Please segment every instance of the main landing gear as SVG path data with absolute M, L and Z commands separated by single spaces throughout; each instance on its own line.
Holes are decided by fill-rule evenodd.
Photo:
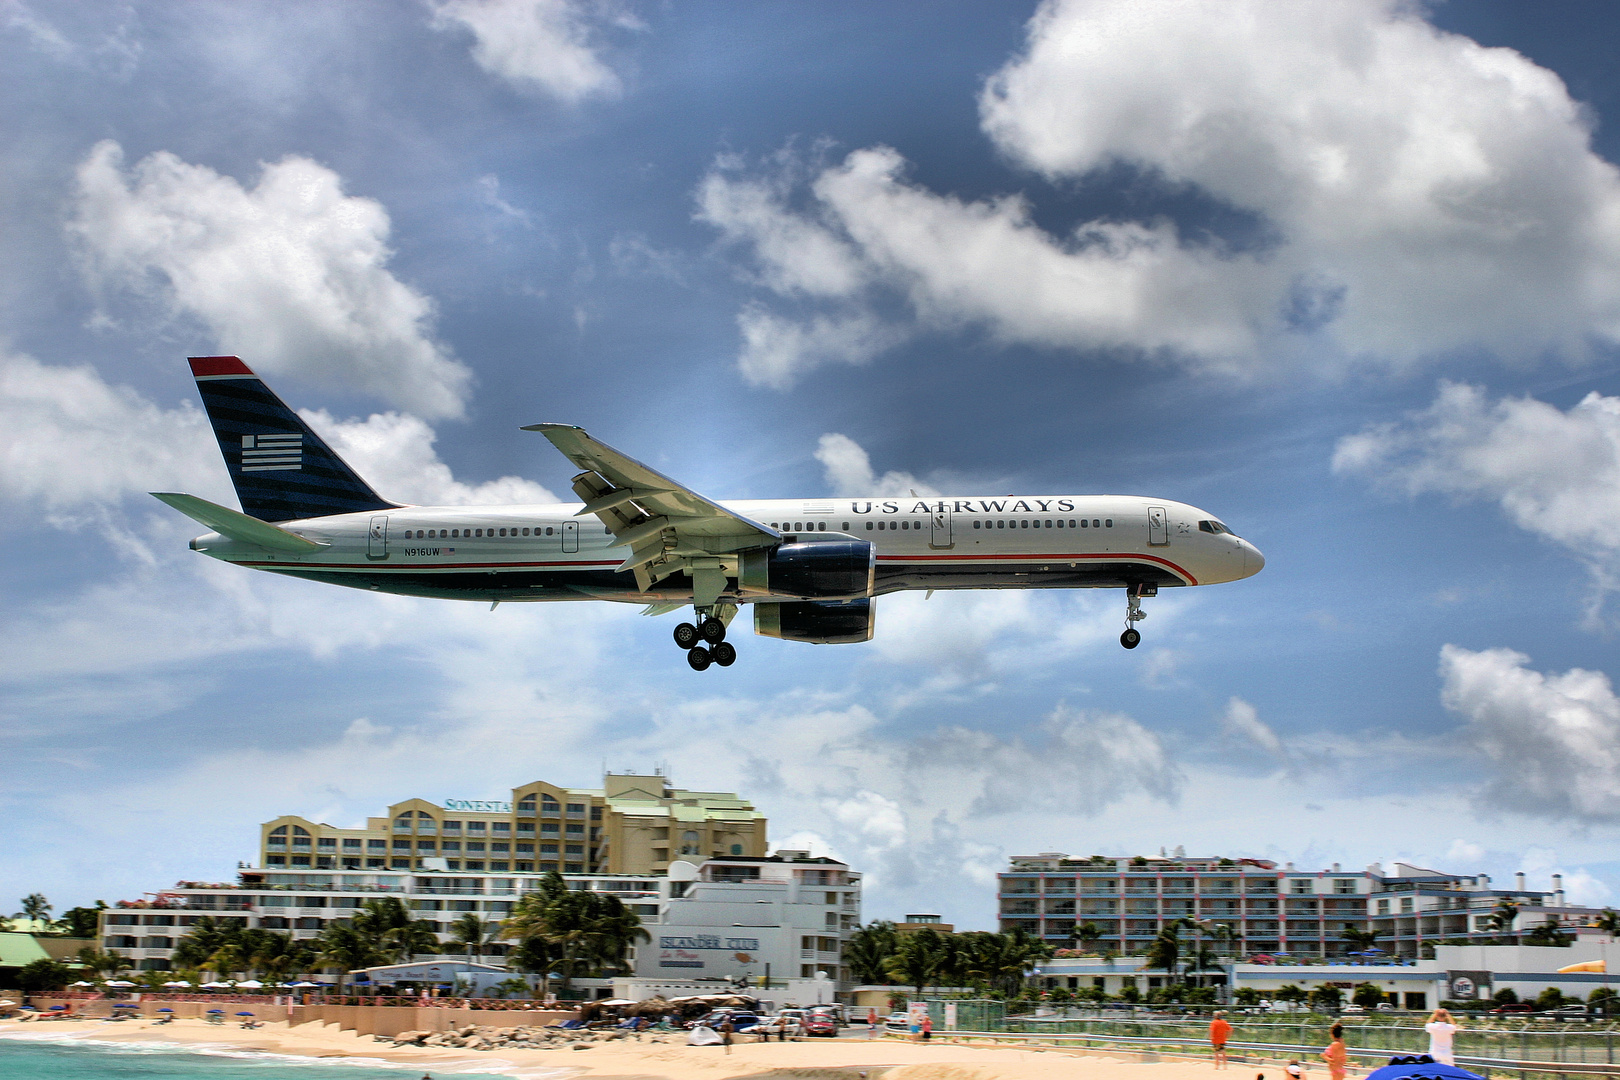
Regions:
M 1140 598 L 1146 596 L 1156 596 L 1157 590 L 1156 584 L 1137 584 L 1127 587 L 1127 612 L 1126 619 L 1127 627 L 1120 637 L 1120 644 L 1127 649 L 1134 649 L 1140 644 L 1141 635 L 1134 624 L 1146 618 L 1147 613 L 1140 608 Z
M 713 612 L 697 609 L 698 623 L 682 622 L 675 627 L 673 634 L 676 644 L 687 652 L 688 663 L 696 672 L 705 670 L 713 663 L 727 668 L 737 660 L 736 648 L 725 640 L 727 629 L 727 621 Z

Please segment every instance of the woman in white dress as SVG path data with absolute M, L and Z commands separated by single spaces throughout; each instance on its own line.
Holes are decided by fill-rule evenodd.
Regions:
M 1455 1034 L 1458 1028 L 1448 1010 L 1440 1008 L 1433 1011 L 1425 1027 L 1429 1037 L 1428 1055 L 1436 1061 L 1455 1066 L 1453 1043 Z

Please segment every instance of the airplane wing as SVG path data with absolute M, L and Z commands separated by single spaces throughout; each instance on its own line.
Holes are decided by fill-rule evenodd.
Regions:
M 745 550 L 769 546 L 782 540 L 778 531 L 733 512 L 592 437 L 579 427 L 557 424 L 535 424 L 522 429 L 540 432 L 583 471 L 573 479 L 573 489 L 586 503 L 580 514 L 595 514 L 615 537 L 616 546 L 628 547 L 631 553 L 618 570 L 634 572 L 642 590 L 666 576 L 684 570 L 711 580 L 728 569 L 726 557 Z

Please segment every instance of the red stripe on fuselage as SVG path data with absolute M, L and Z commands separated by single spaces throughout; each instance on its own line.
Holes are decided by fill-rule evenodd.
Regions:
M 248 377 L 256 377 L 243 361 L 234 356 L 212 356 L 210 357 L 189 357 L 188 362 L 195 377 L 236 375 Z

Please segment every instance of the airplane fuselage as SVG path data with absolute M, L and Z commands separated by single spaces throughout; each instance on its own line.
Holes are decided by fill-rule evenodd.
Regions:
M 787 539 L 844 535 L 873 543 L 876 560 L 872 595 L 922 589 L 1175 587 L 1231 581 L 1254 575 L 1265 563 L 1259 552 L 1206 512 L 1180 502 L 1131 496 L 1063 496 L 925 497 L 747 501 L 722 501 L 721 507 L 782 532 Z M 274 552 L 212 532 L 193 541 L 193 549 L 233 564 L 351 587 L 414 596 L 492 602 L 602 600 L 642 603 L 691 602 L 692 578 L 676 573 L 642 590 L 633 573 L 619 570 L 628 552 L 595 516 L 578 516 L 582 503 L 550 505 L 412 507 L 283 521 L 279 527 L 324 546 L 310 554 Z M 733 603 L 771 599 L 740 594 L 734 586 L 724 596 Z M 735 556 L 721 560 L 729 578 L 737 577 Z

